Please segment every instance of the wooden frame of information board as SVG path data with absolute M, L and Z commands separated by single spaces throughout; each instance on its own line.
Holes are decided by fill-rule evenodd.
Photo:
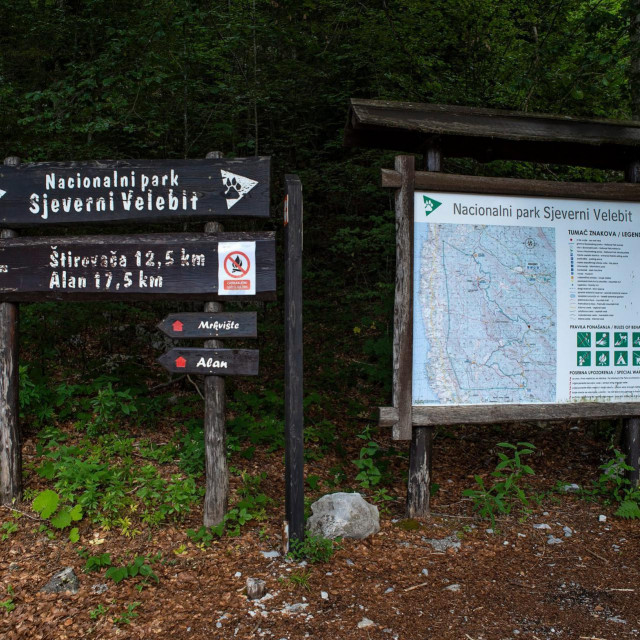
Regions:
M 440 152 L 433 147 L 426 154 L 428 172 L 415 172 L 414 156 L 397 156 L 394 170 L 382 170 L 382 186 L 396 189 L 396 275 L 393 353 L 393 406 L 380 408 L 380 426 L 392 426 L 394 440 L 412 440 L 407 501 L 408 516 L 423 516 L 428 513 L 432 434 L 434 426 L 443 425 L 496 423 L 523 420 L 553 420 L 583 418 L 631 418 L 634 428 L 640 411 L 640 402 L 595 402 L 508 404 L 441 406 L 412 406 L 413 334 L 414 194 L 417 189 L 437 192 L 530 196 L 617 201 L 640 202 L 640 186 L 633 184 L 595 184 L 567 183 L 501 178 L 488 178 L 437 173 L 440 169 Z M 638 462 L 640 444 L 632 438 L 627 444 L 629 458 Z M 630 170 L 629 180 L 634 182 L 635 172 Z

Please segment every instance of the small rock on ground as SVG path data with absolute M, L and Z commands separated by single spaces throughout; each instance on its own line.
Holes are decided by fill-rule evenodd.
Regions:
M 256 578 L 248 577 L 246 581 L 246 585 L 247 597 L 252 600 L 260 599 L 265 595 L 266 591 L 266 581 Z
M 375 626 L 375 623 L 371 620 L 365 617 L 359 622 L 358 621 L 357 627 L 360 629 Z
M 350 493 L 338 492 L 323 496 L 311 505 L 312 515 L 307 522 L 307 527 L 312 534 L 319 535 L 332 540 L 337 537 L 363 539 L 380 531 L 379 512 L 377 507 L 365 501 L 359 493 Z
M 442 539 L 431 539 L 423 538 L 423 541 L 432 546 L 434 550 L 440 552 L 444 552 L 449 549 L 453 549 L 458 550 L 461 548 L 461 542 L 459 538 L 455 534 Z
M 91 590 L 92 594 L 100 595 L 104 593 L 108 590 L 108 585 L 105 583 L 100 583 L 92 585 Z
M 68 567 L 53 575 L 49 581 L 41 590 L 42 592 L 49 593 L 62 593 L 68 591 L 74 595 L 78 593 L 79 587 L 79 581 L 72 567 Z
M 308 603 L 297 603 L 290 605 L 285 605 L 283 611 L 287 613 L 299 613 L 304 611 L 309 605 Z

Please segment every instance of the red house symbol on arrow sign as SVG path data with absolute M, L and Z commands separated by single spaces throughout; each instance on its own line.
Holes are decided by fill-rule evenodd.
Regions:
M 172 327 L 174 332 L 182 332 L 183 330 L 183 323 L 179 320 L 175 320 L 177 321 L 173 322 Z
M 175 363 L 177 368 L 185 368 L 187 363 L 187 360 L 183 357 L 181 356 L 176 359 Z

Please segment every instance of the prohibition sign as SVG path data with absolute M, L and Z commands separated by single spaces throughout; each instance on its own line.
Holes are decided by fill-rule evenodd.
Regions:
M 250 261 L 248 257 L 244 252 L 238 251 L 233 251 L 226 256 L 223 264 L 225 272 L 232 278 L 242 278 L 248 274 L 250 267 Z M 240 274 L 234 275 L 230 270 L 231 267 L 232 271 L 234 267 L 240 270 Z M 244 258 L 246 266 L 243 266 L 241 258 Z

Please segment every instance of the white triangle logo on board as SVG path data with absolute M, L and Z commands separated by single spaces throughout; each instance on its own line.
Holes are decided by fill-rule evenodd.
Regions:
M 252 179 L 223 170 L 221 172 L 223 183 L 226 189 L 224 194 L 226 199 L 228 210 L 238 202 L 259 183 Z
M 1 189 L 0 190 L 0 198 L 2 198 L 7 192 Z

